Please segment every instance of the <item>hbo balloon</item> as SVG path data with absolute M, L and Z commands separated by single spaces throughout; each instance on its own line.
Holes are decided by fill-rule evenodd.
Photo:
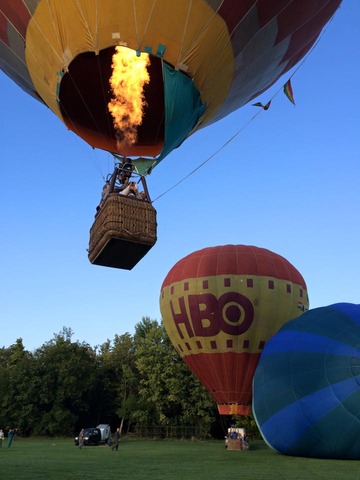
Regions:
M 189 367 L 211 394 L 217 403 L 220 414 L 249 415 L 252 398 L 252 379 L 261 353 L 268 339 L 286 322 L 308 309 L 308 298 L 306 284 L 300 273 L 283 257 L 263 248 L 241 245 L 226 245 L 206 248 L 192 253 L 175 264 L 166 277 L 161 288 L 160 306 L 165 328 L 173 344 Z

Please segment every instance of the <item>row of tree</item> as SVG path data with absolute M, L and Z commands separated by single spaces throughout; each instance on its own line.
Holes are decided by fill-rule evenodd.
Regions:
M 200 432 L 215 436 L 222 436 L 231 419 L 220 417 L 214 401 L 189 370 L 171 343 L 162 324 L 143 316 L 141 323 L 136 324 L 134 336 L 126 333 L 95 347 L 72 340 L 73 331 L 66 327 L 52 339 L 31 353 L 25 349 L 21 338 L 9 347 L 0 349 L 0 428 L 18 428 L 22 435 L 72 435 L 82 427 L 95 426 L 100 423 L 108 423 L 114 428 L 121 425 L 123 431 L 135 430 L 143 432 L 155 427 L 163 427 L 162 431 L 175 432 L 191 426 L 195 433 Z M 256 428 L 251 417 L 241 423 L 256 435 Z

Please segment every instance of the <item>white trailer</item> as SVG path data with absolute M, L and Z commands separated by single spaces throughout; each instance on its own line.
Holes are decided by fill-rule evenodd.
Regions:
M 100 424 L 96 427 L 100 430 L 101 434 L 101 442 L 107 443 L 111 435 L 111 430 L 110 425 L 106 424 Z

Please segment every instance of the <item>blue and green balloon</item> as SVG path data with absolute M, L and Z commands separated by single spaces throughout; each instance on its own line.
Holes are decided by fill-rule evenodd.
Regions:
M 262 354 L 254 376 L 253 389 L 253 410 L 256 421 L 263 437 L 269 446 L 280 453 L 297 456 L 339 459 L 360 459 L 360 305 L 348 303 L 338 303 L 332 305 L 311 310 L 288 322 L 268 341 Z

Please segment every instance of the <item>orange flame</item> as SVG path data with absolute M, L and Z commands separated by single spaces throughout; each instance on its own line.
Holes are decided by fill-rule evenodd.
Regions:
M 148 54 L 143 53 L 138 57 L 134 51 L 125 47 L 117 46 L 116 51 L 112 59 L 112 67 L 113 71 L 109 81 L 114 96 L 108 104 L 108 108 L 113 118 L 113 122 L 116 133 L 118 149 L 124 154 L 126 154 L 126 148 L 137 142 L 137 127 L 142 124 L 143 114 L 143 108 L 147 105 L 144 97 L 143 86 L 151 81 L 146 67 L 150 62 Z

